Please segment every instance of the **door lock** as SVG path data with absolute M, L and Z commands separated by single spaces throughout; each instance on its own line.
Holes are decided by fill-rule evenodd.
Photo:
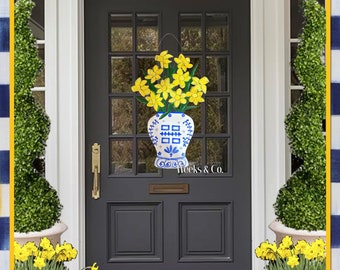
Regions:
M 99 199 L 100 197 L 100 146 L 98 143 L 94 143 L 92 146 L 92 168 L 93 178 L 92 197 L 94 199 Z

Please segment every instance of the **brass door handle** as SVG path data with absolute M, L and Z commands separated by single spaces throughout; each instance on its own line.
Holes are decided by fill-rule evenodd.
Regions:
M 92 167 L 93 179 L 92 194 L 92 198 L 95 199 L 99 199 L 100 197 L 100 145 L 97 143 L 96 143 L 92 145 Z

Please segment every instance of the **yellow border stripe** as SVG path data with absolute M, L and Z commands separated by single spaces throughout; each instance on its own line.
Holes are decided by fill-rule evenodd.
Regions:
M 326 0 L 326 46 L 325 50 L 326 56 L 326 228 L 327 236 L 326 243 L 327 247 L 326 268 L 327 270 L 331 270 L 331 179 L 330 166 L 331 156 L 330 158 L 331 150 L 331 111 L 330 107 L 331 103 L 331 90 L 330 92 L 331 84 L 331 22 L 331 0 Z
M 9 263 L 10 269 L 14 269 L 14 209 L 14 0 L 6 0 L 10 2 L 10 62 L 10 197 L 10 229 L 9 231 L 10 235 L 9 240 L 10 238 L 10 254 Z

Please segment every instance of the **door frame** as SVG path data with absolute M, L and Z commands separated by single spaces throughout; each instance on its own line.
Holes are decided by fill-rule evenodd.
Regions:
M 61 202 L 64 206 L 61 219 L 70 227 L 64 234 L 62 238 L 73 243 L 80 253 L 77 260 L 69 264 L 70 268 L 79 269 L 85 265 L 85 165 L 84 158 L 86 150 L 84 144 L 85 139 L 84 102 L 84 0 L 50 0 L 45 5 L 45 51 L 46 109 L 51 121 L 51 132 L 47 143 L 46 156 L 46 177 L 58 191 Z M 266 226 L 275 218 L 273 206 L 278 190 L 282 185 L 289 174 L 289 164 L 286 153 L 288 153 L 283 120 L 288 109 L 288 91 L 289 53 L 289 1 L 283 0 L 276 1 L 268 0 L 250 0 L 251 8 L 251 125 L 252 203 L 252 246 L 254 250 L 259 243 L 267 239 L 271 240 L 275 237 Z M 263 262 L 257 259 L 253 251 L 252 262 L 253 269 L 259 269 L 263 266 Z

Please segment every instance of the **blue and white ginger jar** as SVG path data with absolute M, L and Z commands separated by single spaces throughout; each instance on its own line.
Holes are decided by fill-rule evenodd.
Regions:
M 188 166 L 188 161 L 186 157 L 186 151 L 194 132 L 194 123 L 191 117 L 181 112 L 177 112 L 175 113 L 170 113 L 162 119 L 160 119 L 163 113 L 158 113 L 149 119 L 148 124 L 148 131 L 150 138 L 156 149 L 157 155 L 156 159 L 154 163 L 155 167 L 165 169 L 175 169 Z

